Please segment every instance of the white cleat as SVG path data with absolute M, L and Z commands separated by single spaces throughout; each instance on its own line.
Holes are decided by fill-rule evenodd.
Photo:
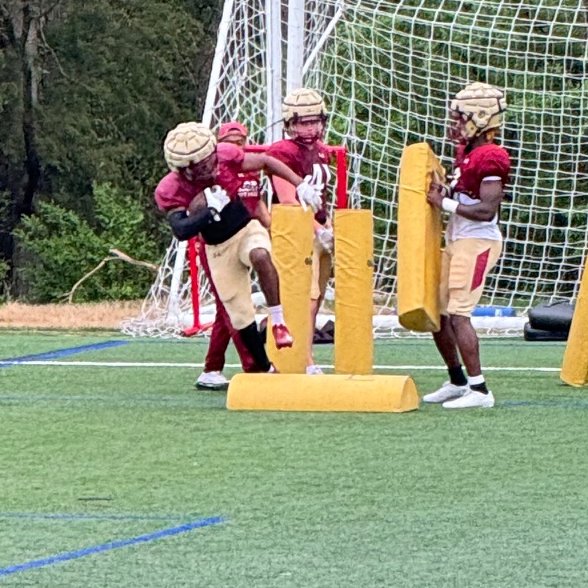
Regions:
M 306 374 L 309 375 L 323 375 L 323 371 L 322 370 L 318 365 L 314 364 L 306 367 Z
M 451 401 L 447 401 L 442 404 L 443 408 L 451 409 L 468 408 L 490 408 L 494 407 L 495 401 L 494 397 L 491 391 L 486 394 L 470 389 L 461 397 Z
M 422 400 L 427 403 L 442 403 L 454 399 L 462 397 L 468 390 L 468 385 L 461 386 L 455 385 L 448 381 L 447 381 L 436 391 L 423 396 Z
M 229 381 L 225 377 L 220 371 L 213 371 L 209 372 L 203 372 L 197 379 L 195 383 L 196 388 L 200 389 L 213 390 L 222 390 L 228 388 Z

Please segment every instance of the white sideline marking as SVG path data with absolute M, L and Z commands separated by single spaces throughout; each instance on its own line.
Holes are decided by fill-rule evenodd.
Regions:
M 156 362 L 108 362 L 86 361 L 66 361 L 34 360 L 14 361 L 6 360 L 0 362 L 0 367 L 9 365 L 48 366 L 84 367 L 135 368 L 202 368 L 204 364 L 200 363 Z M 373 365 L 373 370 L 436 370 L 445 371 L 446 367 L 438 365 L 433 366 L 421 365 Z M 543 367 L 483 367 L 483 371 L 504 371 L 559 372 L 561 368 Z M 228 368 L 241 368 L 241 364 L 224 364 Z M 333 369 L 335 366 L 328 364 L 320 364 L 320 368 Z

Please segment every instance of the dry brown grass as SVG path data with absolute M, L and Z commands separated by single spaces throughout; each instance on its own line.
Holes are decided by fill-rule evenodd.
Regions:
M 12 302 L 0 305 L 0 329 L 22 328 L 41 329 L 60 329 L 64 330 L 91 329 L 118 330 L 123 319 L 138 316 L 142 301 L 126 301 L 121 302 L 70 304 L 29 305 L 16 302 Z

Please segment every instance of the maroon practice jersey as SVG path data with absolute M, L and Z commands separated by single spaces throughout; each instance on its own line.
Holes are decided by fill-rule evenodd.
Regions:
M 242 184 L 238 190 L 237 194 L 253 218 L 255 216 L 257 211 L 257 207 L 261 199 L 261 195 L 260 174 L 257 172 L 246 172 L 239 174 Z
M 219 143 L 216 149 L 218 160 L 218 165 L 215 177 L 206 181 L 197 180 L 189 181 L 180 174 L 175 172 L 168 173 L 159 183 L 155 191 L 155 200 L 159 209 L 165 212 L 174 209 L 187 209 L 193 198 L 205 189 L 217 185 L 221 186 L 232 200 L 223 209 L 220 214 L 220 221 L 216 221 L 203 228 L 201 234 L 205 242 L 209 244 L 216 244 L 224 242 L 235 234 L 251 220 L 251 216 L 239 196 L 239 191 L 243 183 L 241 167 L 244 159 L 244 153 L 240 148 L 228 143 Z
M 490 143 L 476 147 L 468 152 L 462 144 L 457 147 L 454 171 L 454 179 L 452 183 L 453 191 L 466 193 L 475 199 L 479 199 L 480 186 L 484 178 L 495 176 L 501 179 L 503 185 L 507 184 L 511 166 L 509 154 L 506 149 L 494 143 Z
M 284 139 L 271 145 L 266 153 L 284 163 L 297 174 L 304 179 L 308 174 L 312 176 L 315 171 L 315 163 L 326 169 L 330 160 L 330 155 L 327 146 L 321 142 L 317 142 L 312 149 L 293 140 L 289 139 Z M 326 220 L 326 205 L 327 185 L 323 193 L 323 207 L 315 215 L 315 219 L 323 225 Z M 327 176 L 326 170 L 317 179 L 323 183 Z M 273 202 L 278 203 L 274 188 L 274 197 Z

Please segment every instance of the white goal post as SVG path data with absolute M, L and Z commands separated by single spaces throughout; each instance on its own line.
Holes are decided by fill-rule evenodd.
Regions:
M 538 303 L 575 299 L 588 242 L 588 9 L 585 0 L 354 0 L 227 0 L 223 11 L 204 118 L 213 127 L 235 117 L 248 123 L 253 143 L 262 144 L 281 138 L 280 107 L 282 93 L 300 85 L 317 88 L 325 97 L 330 113 L 326 142 L 347 147 L 350 206 L 373 210 L 375 225 L 375 306 L 387 319 L 376 323 L 376 335 L 387 336 L 396 333 L 393 317 L 396 289 L 397 179 L 403 146 L 426 140 L 446 166 L 452 161 L 452 147 L 445 134 L 448 100 L 469 81 L 485 81 L 504 89 L 509 107 L 501 140 L 511 153 L 514 162 L 512 178 L 501 214 L 506 249 L 485 290 L 484 305 L 515 308 L 519 316 Z M 126 323 L 124 329 L 131 334 L 174 334 L 182 328 L 181 317 L 191 313 L 183 249 L 175 242 L 169 248 L 159 276 L 144 304 L 142 316 Z M 203 309 L 210 302 L 203 288 Z

